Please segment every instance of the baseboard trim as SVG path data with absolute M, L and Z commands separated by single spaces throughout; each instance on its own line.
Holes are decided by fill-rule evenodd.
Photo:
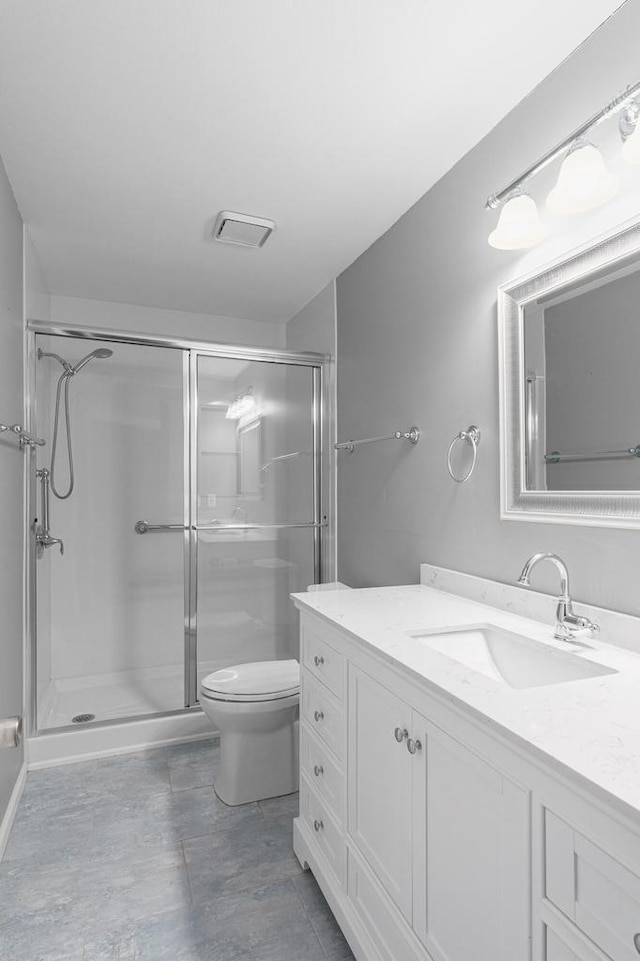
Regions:
M 5 851 L 9 837 L 18 809 L 25 785 L 27 776 L 27 764 L 25 759 L 20 770 L 13 789 L 7 808 L 0 824 L 0 861 L 1 861 Z

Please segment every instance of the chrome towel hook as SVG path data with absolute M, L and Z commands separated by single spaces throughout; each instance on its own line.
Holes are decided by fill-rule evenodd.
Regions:
M 475 425 L 470 425 L 467 429 L 459 432 L 452 441 L 449 447 L 447 455 L 447 465 L 449 474 L 456 483 L 464 483 L 470 478 L 476 466 L 478 445 L 481 437 L 480 431 Z M 452 452 L 456 442 L 461 440 L 470 443 L 473 449 L 472 462 L 466 474 L 461 477 L 456 476 L 452 468 L 451 459 Z

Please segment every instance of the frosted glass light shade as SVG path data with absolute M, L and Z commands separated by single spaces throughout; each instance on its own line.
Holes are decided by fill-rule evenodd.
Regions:
M 577 146 L 568 153 L 561 166 L 556 186 L 552 189 L 547 198 L 547 207 L 554 214 L 567 215 L 585 212 L 603 205 L 615 196 L 619 188 L 618 178 L 609 173 L 600 151 L 593 145 L 585 143 Z
M 535 245 L 545 238 L 548 234 L 548 228 L 540 219 L 536 204 L 530 196 L 524 193 L 513 197 L 504 204 L 501 211 L 496 229 L 490 235 L 488 241 L 491 246 L 497 249 L 508 250 L 526 249 Z
M 225 415 L 227 419 L 239 420 L 255 414 L 257 411 L 257 404 L 252 393 L 249 391 L 234 399 L 229 406 Z
M 623 159 L 630 164 L 640 164 L 640 122 L 637 122 L 635 129 L 623 144 L 621 152 Z

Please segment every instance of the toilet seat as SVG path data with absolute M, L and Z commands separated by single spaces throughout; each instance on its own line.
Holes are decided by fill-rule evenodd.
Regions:
M 292 697 L 299 694 L 299 663 L 295 660 L 282 660 L 254 662 L 236 665 L 214 672 L 201 681 L 201 695 L 209 700 L 236 702 L 250 702 L 273 701 Z

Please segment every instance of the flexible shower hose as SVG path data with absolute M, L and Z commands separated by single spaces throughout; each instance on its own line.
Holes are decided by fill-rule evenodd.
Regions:
M 74 487 L 74 473 L 72 449 L 69 384 L 74 371 L 64 370 L 59 379 L 57 386 L 51 458 L 50 477 L 50 485 L 52 493 L 59 499 L 64 500 L 70 496 Z M 64 493 L 59 492 L 55 483 L 55 472 L 61 396 L 63 380 L 64 382 L 64 404 L 68 462 L 69 470 L 69 483 L 68 490 Z

